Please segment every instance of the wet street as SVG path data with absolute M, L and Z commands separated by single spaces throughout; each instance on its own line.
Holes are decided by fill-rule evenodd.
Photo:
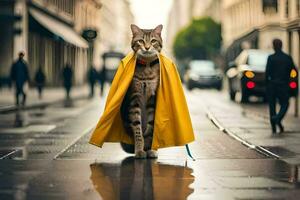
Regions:
M 81 99 L 71 102 L 58 102 L 44 108 L 1 113 L 0 118 L 0 200 L 13 199 L 19 200 L 26 199 L 86 199 L 90 200 L 97 199 L 207 199 L 226 200 L 237 199 L 241 200 L 284 199 L 299 199 L 300 193 L 300 187 L 297 181 L 298 172 L 296 167 L 284 161 L 291 159 L 296 162 L 298 157 L 285 157 L 277 159 L 246 145 L 222 131 L 218 125 L 213 123 L 208 113 L 220 118 L 218 122 L 229 125 L 228 130 L 235 131 L 235 123 L 241 123 L 248 126 L 248 130 L 263 130 L 264 140 L 271 134 L 267 123 L 263 127 L 259 124 L 238 121 L 233 114 L 236 109 L 241 109 L 246 112 L 252 117 L 260 113 L 259 109 L 266 109 L 266 105 L 253 103 L 245 105 L 230 102 L 225 93 L 209 90 L 185 91 L 197 140 L 189 145 L 195 161 L 188 157 L 185 147 L 179 147 L 160 149 L 156 160 L 137 160 L 122 151 L 118 143 L 106 143 L 101 149 L 88 144 L 89 137 L 103 110 L 105 100 L 97 97 L 93 99 Z M 260 119 L 266 121 L 264 114 Z

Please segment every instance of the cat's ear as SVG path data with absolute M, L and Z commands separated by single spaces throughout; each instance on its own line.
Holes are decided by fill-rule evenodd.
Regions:
M 133 24 L 131 24 L 131 30 L 133 35 L 135 35 L 141 32 L 141 29 L 137 26 Z
M 161 23 L 160 25 L 158 25 L 154 30 L 153 28 L 153 32 L 159 35 L 161 35 L 162 30 L 163 26 Z

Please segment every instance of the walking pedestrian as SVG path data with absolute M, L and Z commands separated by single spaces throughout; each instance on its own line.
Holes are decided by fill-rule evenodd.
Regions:
M 45 84 L 45 80 L 46 78 L 41 66 L 40 66 L 38 70 L 36 71 L 35 76 L 35 83 L 38 91 L 39 97 L 40 100 L 42 97 L 43 87 L 44 89 Z
M 90 95 L 88 96 L 93 97 L 94 95 L 94 86 L 96 82 L 98 77 L 98 73 L 96 69 L 92 66 L 91 66 L 88 72 L 88 79 L 90 87 Z
M 280 130 L 280 133 L 284 132 L 284 126 L 282 125 L 282 121 L 288 109 L 289 105 L 289 82 L 290 74 L 291 70 L 295 67 L 294 63 L 291 57 L 282 51 L 282 41 L 279 39 L 273 39 L 273 46 L 275 53 L 269 56 L 268 59 L 266 69 L 267 96 L 269 105 L 269 109 L 270 121 L 272 129 L 272 133 L 276 135 L 276 127 L 278 126 Z M 276 112 L 276 104 L 278 100 L 280 107 L 279 112 Z
M 73 72 L 72 68 L 70 64 L 66 64 L 63 70 L 63 77 L 64 85 L 66 92 L 66 99 L 69 100 L 70 98 L 70 90 L 71 92 L 72 82 Z
M 103 96 L 104 92 L 104 87 L 106 80 L 106 68 L 105 63 L 104 63 L 101 70 L 99 74 L 100 90 L 100 95 Z
M 22 95 L 23 97 L 22 101 L 22 105 L 24 106 L 26 101 L 26 97 L 25 86 L 28 86 L 29 78 L 29 73 L 27 64 L 24 59 L 25 52 L 21 52 L 17 55 L 19 56 L 18 60 L 14 63 L 13 63 L 11 67 L 10 76 L 11 80 L 15 87 L 15 91 L 16 105 L 19 106 L 19 96 Z

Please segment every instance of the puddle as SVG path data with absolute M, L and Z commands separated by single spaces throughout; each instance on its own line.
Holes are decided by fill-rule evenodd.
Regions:
M 120 164 L 102 163 L 95 163 L 90 165 L 91 174 L 90 178 L 93 184 L 95 189 L 103 199 L 144 199 L 145 196 L 148 199 L 188 199 L 186 198 L 195 191 L 190 186 L 194 181 L 194 176 L 190 174 L 194 171 L 190 168 L 182 166 L 171 165 L 158 163 L 154 160 L 140 160 L 133 157 L 127 157 Z

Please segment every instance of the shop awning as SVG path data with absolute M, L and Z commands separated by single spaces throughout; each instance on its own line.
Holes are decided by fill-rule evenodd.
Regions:
M 30 15 L 39 23 L 48 30 L 61 38 L 65 41 L 74 45 L 78 47 L 84 48 L 88 48 L 88 44 L 86 40 L 79 35 L 70 27 L 48 15 L 36 9 L 30 7 L 29 11 Z

